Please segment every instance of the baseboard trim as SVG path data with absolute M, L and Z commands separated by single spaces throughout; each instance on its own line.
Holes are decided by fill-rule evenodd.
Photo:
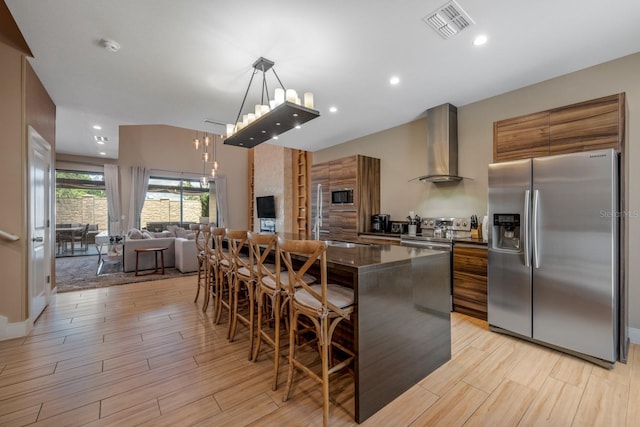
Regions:
M 630 341 L 635 344 L 640 344 L 640 329 L 636 328 L 630 328 L 632 327 L 628 328 Z
M 0 316 L 0 341 L 5 340 L 27 336 L 32 328 L 32 322 L 28 318 L 22 322 L 14 323 L 8 323 L 8 319 L 4 316 Z

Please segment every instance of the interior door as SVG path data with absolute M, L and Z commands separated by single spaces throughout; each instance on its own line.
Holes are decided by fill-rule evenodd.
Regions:
M 51 210 L 50 206 L 51 182 L 51 147 L 33 128 L 29 127 L 28 137 L 29 141 L 29 180 L 28 184 L 29 198 L 29 241 L 30 245 L 29 258 L 29 317 L 33 323 L 49 303 L 51 270 L 51 235 L 50 228 Z

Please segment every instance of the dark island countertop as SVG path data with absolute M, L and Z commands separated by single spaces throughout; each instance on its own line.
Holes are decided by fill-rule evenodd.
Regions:
M 327 253 L 327 260 L 329 267 L 340 267 L 355 268 L 362 272 L 380 268 L 381 264 L 387 266 L 400 263 L 409 262 L 414 258 L 430 256 L 440 254 L 442 251 L 404 247 L 395 245 L 363 244 L 359 244 L 352 248 L 344 248 L 332 246 L 328 246 Z
M 450 254 L 444 251 L 385 244 L 358 244 L 347 248 L 328 245 L 327 253 L 328 282 L 354 288 L 355 309 L 350 321 L 340 325 L 336 331 L 337 339 L 347 341 L 342 343 L 353 346 L 356 356 L 354 364 L 354 418 L 359 424 L 421 380 L 451 358 L 450 300 Z

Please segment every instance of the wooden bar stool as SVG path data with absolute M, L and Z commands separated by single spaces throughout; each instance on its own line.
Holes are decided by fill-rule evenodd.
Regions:
M 212 245 L 207 247 L 207 271 L 213 299 L 214 312 L 213 319 L 217 321 L 220 309 L 221 299 L 223 295 L 223 290 L 222 281 L 224 278 L 220 268 L 220 262 L 223 257 L 222 253 L 225 234 L 225 228 L 211 228 L 211 237 Z
M 214 240 L 215 253 L 217 258 L 216 263 L 218 269 L 218 273 L 215 298 L 217 302 L 215 319 L 215 323 L 219 325 L 223 309 L 226 309 L 229 314 L 228 319 L 228 331 L 229 333 L 231 322 L 231 298 L 230 285 L 232 281 L 233 265 L 232 259 L 229 250 L 229 244 L 226 251 L 222 245 L 226 237 L 226 229 L 222 232 L 214 232 L 213 236 Z
M 255 265 L 256 297 L 257 307 L 256 340 L 254 347 L 253 361 L 257 361 L 263 340 L 274 348 L 274 371 L 272 389 L 276 391 L 278 382 L 280 356 L 281 320 L 286 319 L 285 313 L 287 300 L 287 291 L 289 280 L 289 276 L 287 271 L 281 267 L 281 263 L 277 251 L 277 235 L 261 234 L 249 232 L 248 238 Z M 315 277 L 305 273 L 302 279 L 307 283 L 315 282 Z M 270 333 L 264 326 L 265 319 L 273 323 L 273 328 Z M 275 264 L 269 263 L 267 261 L 270 254 L 275 255 Z
M 189 229 L 195 232 L 195 242 L 197 253 L 196 255 L 198 267 L 197 284 L 197 292 L 194 301 L 195 304 L 199 297 L 201 288 L 204 287 L 205 291 L 204 299 L 202 309 L 203 313 L 207 309 L 209 302 L 209 279 L 207 265 L 207 259 L 208 253 L 207 249 L 210 245 L 211 233 L 211 227 L 207 225 L 191 224 Z
M 276 390 L 278 381 L 280 350 L 281 303 L 283 292 L 280 279 L 280 260 L 276 253 L 277 235 L 261 234 L 249 232 L 248 237 L 250 247 L 255 264 L 256 282 L 257 318 L 256 333 L 256 342 L 254 346 L 253 361 L 257 360 L 263 339 L 274 348 L 274 369 L 272 390 Z M 269 318 L 273 320 L 273 337 L 269 334 L 267 330 L 263 330 L 263 322 L 267 312 L 265 308 L 268 303 L 272 304 Z M 271 253 L 275 253 L 275 268 L 266 262 L 268 257 Z
M 332 341 L 332 337 L 337 325 L 343 320 L 349 318 L 354 309 L 354 294 L 352 289 L 333 284 L 327 284 L 326 242 L 314 240 L 286 240 L 280 237 L 277 241 L 282 263 L 289 273 L 289 283 L 288 287 L 290 318 L 289 345 L 289 364 L 287 385 L 283 401 L 288 400 L 292 386 L 295 368 L 299 369 L 322 385 L 323 409 L 323 425 L 327 427 L 329 416 L 329 375 L 347 367 L 354 359 L 354 352 Z M 321 375 L 317 374 L 296 357 L 297 349 L 317 341 L 321 362 Z M 303 316 L 312 322 L 316 337 L 313 341 L 300 342 L 298 347 L 296 340 L 299 316 Z M 310 285 L 303 280 L 303 276 L 315 262 L 319 262 L 320 284 Z M 336 347 L 347 356 L 343 361 L 332 366 L 330 356 L 332 347 Z M 292 254 L 297 254 L 307 258 L 306 262 L 298 268 L 292 263 Z
M 227 230 L 227 241 L 229 248 L 229 252 L 232 262 L 232 280 L 230 283 L 231 301 L 231 322 L 229 332 L 229 341 L 233 341 L 236 333 L 238 321 L 246 325 L 249 330 L 250 349 L 248 359 L 251 360 L 253 355 L 254 332 L 255 284 L 254 278 L 253 257 L 251 251 L 249 251 L 249 257 L 242 256 L 241 251 L 247 243 L 247 230 Z M 243 302 L 247 304 L 248 312 L 241 312 L 239 306 L 241 293 L 245 295 Z

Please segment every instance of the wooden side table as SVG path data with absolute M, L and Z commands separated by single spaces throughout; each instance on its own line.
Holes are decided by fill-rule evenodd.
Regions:
M 164 275 L 164 251 L 168 249 L 167 247 L 147 247 L 143 248 L 138 248 L 134 249 L 136 253 L 136 257 L 135 276 L 141 276 L 146 275 L 155 274 L 159 272 L 158 259 L 158 254 L 160 254 L 161 264 L 161 272 L 160 274 Z M 149 273 L 140 274 L 138 270 L 138 262 L 140 253 L 153 253 L 155 258 L 155 269 Z

